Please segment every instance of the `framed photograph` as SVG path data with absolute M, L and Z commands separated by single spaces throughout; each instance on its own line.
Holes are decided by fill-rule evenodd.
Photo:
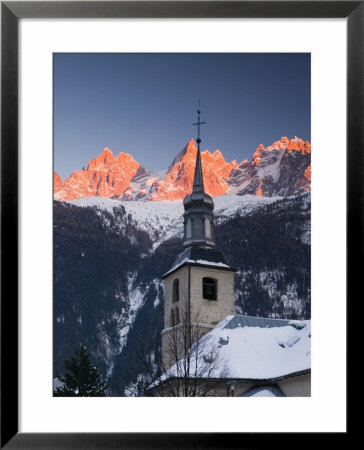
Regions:
M 243 433 L 248 446 L 292 432 L 308 439 L 310 433 L 337 433 L 347 437 L 347 300 L 356 280 L 360 279 L 360 266 L 351 262 L 360 255 L 362 197 L 363 41 L 364 5 L 360 2 L 214 2 L 171 1 L 95 2 L 9 2 L 1 2 L 2 63 L 1 164 L 2 219 L 1 378 L 1 445 L 10 448 L 136 448 L 172 446 L 234 447 Z M 77 379 L 82 363 L 88 379 Z M 195 374 L 182 372 L 195 361 Z

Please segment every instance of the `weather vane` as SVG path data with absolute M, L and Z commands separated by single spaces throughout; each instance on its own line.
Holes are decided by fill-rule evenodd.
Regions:
M 198 111 L 197 109 L 198 117 L 198 121 L 192 125 L 197 125 L 198 127 L 198 139 L 197 137 L 198 150 L 200 150 L 200 145 L 201 141 L 200 136 L 200 125 L 205 124 L 207 123 L 205 122 L 201 122 L 200 119 L 200 112 L 201 114 L 200 107 L 200 99 L 198 102 Z

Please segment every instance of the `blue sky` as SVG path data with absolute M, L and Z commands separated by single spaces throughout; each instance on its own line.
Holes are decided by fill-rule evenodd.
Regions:
M 54 54 L 54 168 L 64 180 L 75 170 L 79 170 L 108 146 L 116 156 L 121 152 L 129 153 L 140 163 L 155 171 L 167 168 L 175 156 L 191 138 L 196 138 L 197 128 L 191 125 L 197 120 L 197 103 L 201 100 L 201 120 L 208 122 L 201 129 L 201 149 L 221 150 L 226 160 L 230 161 L 236 159 L 239 163 L 245 158 L 250 158 L 259 144 L 268 145 L 284 136 L 296 136 L 310 140 L 310 110 L 311 106 L 310 63 L 310 54 L 214 54 Z

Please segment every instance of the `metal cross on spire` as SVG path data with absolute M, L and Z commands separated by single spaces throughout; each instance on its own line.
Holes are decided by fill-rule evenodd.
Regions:
M 198 102 L 198 111 L 197 109 L 198 117 L 198 121 L 192 125 L 197 125 L 198 127 L 198 137 L 196 141 L 197 141 L 198 146 L 198 150 L 200 150 L 200 145 L 201 141 L 200 136 L 200 125 L 205 124 L 207 123 L 205 122 L 201 122 L 200 119 L 200 112 L 201 114 L 200 107 L 200 99 Z
M 196 141 L 197 141 L 198 146 L 196 158 L 196 162 L 193 187 L 193 192 L 204 192 L 203 174 L 202 169 L 201 161 L 200 148 L 200 141 L 201 143 L 200 134 L 200 125 L 207 123 L 205 122 L 201 122 L 200 119 L 200 102 L 199 100 L 198 111 L 197 109 L 198 117 L 198 121 L 192 125 L 198 125 L 198 137 Z

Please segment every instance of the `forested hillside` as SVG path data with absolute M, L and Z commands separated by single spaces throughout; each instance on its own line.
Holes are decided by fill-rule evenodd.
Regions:
M 163 283 L 160 278 L 170 268 L 178 253 L 182 251 L 180 230 L 176 230 L 177 235 L 154 246 L 159 233 L 146 232 L 131 213 L 127 213 L 122 203 L 111 211 L 97 207 L 81 207 L 55 201 L 54 208 L 54 373 L 62 369 L 64 359 L 68 358 L 80 343 L 85 343 L 109 384 L 108 395 L 129 395 L 138 393 L 138 382 L 142 384 L 142 367 L 140 355 L 157 358 L 160 344 L 160 333 L 163 327 Z M 235 279 L 235 292 L 236 312 L 250 315 L 295 318 L 310 318 L 310 194 L 306 193 L 261 205 L 257 208 L 225 216 L 215 216 L 217 245 L 224 253 L 229 262 L 238 269 Z

